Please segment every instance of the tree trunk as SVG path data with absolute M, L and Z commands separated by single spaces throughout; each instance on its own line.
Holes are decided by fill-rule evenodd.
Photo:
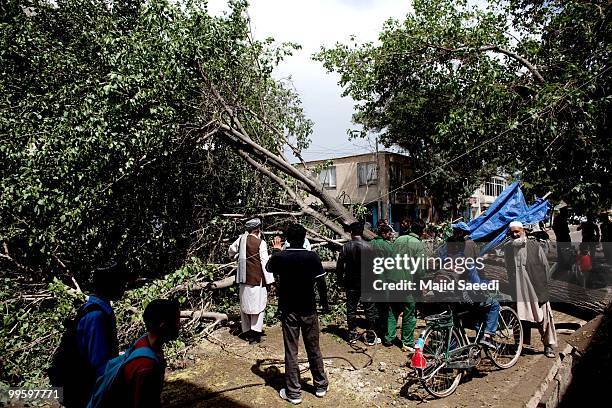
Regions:
M 612 300 L 612 295 L 606 289 L 586 289 L 580 286 L 564 281 L 554 279 L 550 279 L 548 285 L 551 303 L 563 303 L 580 312 L 591 314 L 598 314 L 603 312 L 606 307 Z M 496 264 L 487 263 L 484 272 L 487 279 L 498 279 L 500 282 L 500 289 L 502 292 L 509 293 L 508 288 L 509 286 L 507 272 L 504 266 L 496 262 Z
M 211 123 L 209 131 L 213 131 L 217 135 L 229 143 L 244 160 L 260 173 L 274 181 L 285 190 L 290 197 L 296 202 L 304 213 L 316 219 L 342 238 L 349 238 L 345 231 L 346 227 L 358 219 L 334 196 L 327 191 L 319 181 L 317 177 L 310 172 L 300 154 L 299 150 L 289 143 L 289 138 L 277 128 L 269 123 L 259 115 L 242 106 L 231 106 L 212 83 L 211 90 L 219 103 L 221 112 L 216 123 Z M 276 148 L 278 153 L 270 151 L 249 134 L 241 122 L 237 112 L 242 112 L 245 121 L 253 121 L 268 129 L 280 142 Z M 327 211 L 323 213 L 306 204 L 292 185 L 279 175 L 283 175 L 295 181 L 295 185 L 298 189 L 319 199 Z M 290 163 L 284 156 L 282 152 L 284 146 L 289 147 L 301 163 L 301 167 Z M 366 238 L 373 238 L 374 234 L 369 231 L 364 234 Z

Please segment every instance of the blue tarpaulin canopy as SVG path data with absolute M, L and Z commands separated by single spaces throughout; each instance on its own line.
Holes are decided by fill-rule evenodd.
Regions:
M 545 219 L 550 207 L 549 201 L 542 199 L 538 199 L 529 207 L 526 202 L 518 181 L 516 181 L 506 188 L 483 214 L 472 220 L 467 224 L 469 235 L 474 241 L 485 241 L 488 243 L 481 249 L 481 255 L 493 249 L 501 243 L 505 238 L 509 223 L 513 221 L 520 221 L 525 225 L 535 224 Z

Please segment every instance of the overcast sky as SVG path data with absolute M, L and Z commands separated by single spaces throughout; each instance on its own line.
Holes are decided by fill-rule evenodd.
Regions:
M 349 98 L 342 98 L 337 75 L 327 73 L 319 62 L 311 61 L 311 55 L 319 50 L 322 45 L 332 46 L 337 42 L 347 42 L 350 36 L 354 34 L 359 42 L 376 41 L 385 20 L 389 18 L 402 19 L 411 9 L 411 0 L 251 0 L 249 12 L 255 37 L 261 39 L 272 37 L 279 42 L 289 41 L 299 43 L 303 48 L 287 60 L 275 71 L 275 76 L 279 78 L 291 77 L 293 83 L 302 100 L 306 114 L 314 123 L 311 147 L 303 154 L 306 160 L 326 158 L 361 153 L 373 150 L 373 141 L 359 140 L 349 141 L 346 132 L 348 128 L 357 128 L 351 123 L 354 101 Z M 217 16 L 227 9 L 227 0 L 209 0 L 209 11 Z

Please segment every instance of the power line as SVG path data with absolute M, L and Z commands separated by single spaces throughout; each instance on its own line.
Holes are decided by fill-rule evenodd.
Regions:
M 524 124 L 529 120 L 534 118 L 532 114 L 527 117 L 518 123 L 517 122 L 515 127 L 506 129 L 501 133 L 490 138 L 452 159 L 421 175 L 401 185 L 400 186 L 381 195 L 375 199 L 365 203 L 366 205 L 371 204 L 405 187 L 406 186 L 440 170 L 445 167 L 487 144 L 495 140 Z M 577 90 L 582 88 L 593 81 L 597 78 L 605 73 L 612 68 L 612 64 L 601 71 L 575 89 L 573 90 Z M 570 94 L 570 92 L 568 92 L 556 100 L 540 110 L 537 115 L 538 117 L 553 107 L 556 103 Z M 341 217 L 339 216 L 332 219 L 332 221 L 336 221 Z

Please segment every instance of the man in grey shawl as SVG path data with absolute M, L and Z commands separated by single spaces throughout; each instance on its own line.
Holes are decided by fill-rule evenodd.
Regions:
M 516 297 L 517 305 L 517 312 L 520 320 L 536 324 L 544 344 L 544 354 L 550 358 L 555 358 L 555 353 L 553 348 L 557 343 L 557 338 L 551 306 L 549 301 L 548 282 L 549 265 L 543 250 L 537 242 L 527 239 L 522 222 L 514 221 L 509 224 L 509 234 L 512 239 L 505 248 L 505 260 L 509 282 Z M 526 330 L 524 342 L 528 343 L 530 339 L 530 330 Z
M 229 256 L 238 261 L 236 281 L 239 285 L 239 291 L 242 332 L 241 336 L 252 344 L 260 342 L 263 330 L 264 312 L 267 302 L 267 286 L 275 282 L 272 274 L 266 271 L 266 267 L 269 257 L 267 245 L 261 233 L 261 219 L 255 218 L 246 222 L 246 232 L 239 237 L 229 248 Z

